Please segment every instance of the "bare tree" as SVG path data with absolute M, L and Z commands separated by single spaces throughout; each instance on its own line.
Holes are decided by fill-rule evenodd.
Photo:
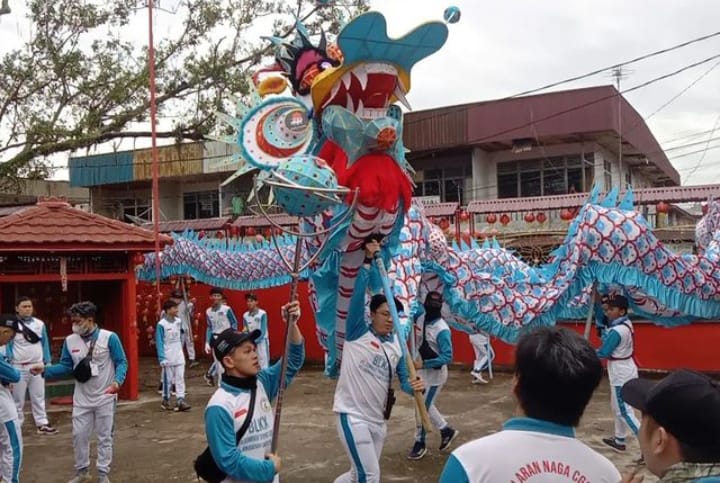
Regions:
M 33 35 L 21 48 L 10 51 L 0 61 L 0 183 L 24 176 L 42 177 L 46 157 L 58 153 L 79 150 L 112 140 L 150 137 L 150 130 L 132 130 L 133 124 L 148 121 L 149 105 L 147 54 L 147 36 L 128 35 L 129 26 L 141 15 L 147 25 L 146 14 L 138 0 L 116 0 L 109 2 L 86 0 L 31 0 L 27 2 Z M 302 0 L 184 0 L 171 19 L 175 26 L 171 35 L 156 44 L 157 103 L 159 116 L 173 116 L 172 128 L 157 133 L 162 138 L 201 140 L 215 125 L 214 113 L 231 94 L 242 95 L 248 91 L 249 69 L 271 53 L 267 43 L 247 31 L 260 20 L 268 18 L 273 20 L 269 35 L 290 36 L 296 18 L 303 20 L 310 31 L 337 32 L 349 16 L 367 9 L 368 0 L 316 1 Z

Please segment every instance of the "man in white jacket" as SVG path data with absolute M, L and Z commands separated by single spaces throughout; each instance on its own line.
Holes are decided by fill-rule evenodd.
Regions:
M 27 394 L 29 391 L 32 413 L 38 434 L 47 435 L 54 434 L 58 431 L 49 424 L 45 404 L 45 382 L 41 375 L 32 375 L 29 370 L 34 364 L 51 364 L 50 343 L 45 324 L 39 319 L 33 316 L 34 307 L 30 297 L 22 296 L 17 299 L 15 307 L 18 318 L 18 330 L 15 336 L 6 347 L 6 355 L 14 367 L 21 372 L 21 380 L 13 385 L 12 392 L 17 407 L 19 423 L 22 427 L 24 419 L 24 407 Z

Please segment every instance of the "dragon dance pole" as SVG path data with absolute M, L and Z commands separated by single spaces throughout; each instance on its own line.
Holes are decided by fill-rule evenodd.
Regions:
M 394 302 L 394 296 L 390 286 L 389 278 L 383 261 L 379 252 L 375 253 L 375 262 L 380 274 L 388 307 L 391 313 L 396 334 L 398 336 L 403 355 L 405 359 L 410 379 L 415 380 L 417 375 L 413 360 L 408 354 L 406 341 L 401 339 L 402 335 L 398 312 Z M 423 427 L 426 433 L 432 433 L 432 427 L 424 400 L 423 396 L 420 392 L 414 391 L 414 398 L 418 412 L 420 416 Z M 414 327 L 410 327 L 413 331 L 412 337 L 414 337 Z
M 283 397 L 286 386 L 286 380 L 291 332 L 291 328 L 297 321 L 292 315 L 288 315 L 288 318 L 285 329 L 285 338 L 284 355 L 281 362 L 280 381 L 275 407 L 272 444 L 271 445 L 271 452 L 276 454 L 279 441 L 279 432 Z M 298 236 L 296 242 L 295 251 L 292 269 L 290 273 L 291 277 L 290 297 L 289 298 L 290 302 L 297 300 L 298 285 L 301 269 L 302 245 L 303 239 Z
M 584 338 L 588 341 L 590 337 L 591 327 L 592 318 L 594 313 L 594 308 L 596 301 L 596 291 L 594 283 L 592 289 L 590 299 L 589 308 L 585 323 L 584 332 Z

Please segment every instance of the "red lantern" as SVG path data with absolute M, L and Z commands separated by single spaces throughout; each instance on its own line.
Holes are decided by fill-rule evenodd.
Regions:
M 708 211 L 709 208 L 707 203 L 703 204 L 702 203 L 701 210 L 702 210 L 702 214 L 705 215 L 709 212 Z
M 245 229 L 245 235 L 249 237 L 252 237 L 256 235 L 256 231 L 254 227 L 250 226 Z
M 262 243 L 265 239 L 262 234 L 256 234 L 255 237 L 256 242 L 261 243 Z
M 535 220 L 535 215 L 532 213 L 527 213 L 526 215 L 525 213 L 524 220 L 528 223 L 533 223 Z
M 270 228 L 266 228 L 263 233 L 264 233 L 265 238 L 270 238 L 272 234 L 272 230 Z
M 560 216 L 561 220 L 565 221 L 569 221 L 573 218 L 573 214 L 571 210 L 566 208 L 562 210 L 561 209 Z
M 669 212 L 670 206 L 666 203 L 663 200 L 656 205 L 656 211 L 659 213 L 667 214 Z
M 497 216 L 494 214 L 488 214 L 486 217 L 486 222 L 491 225 L 497 222 Z
M 464 211 L 460 211 L 458 217 L 461 222 L 465 222 L 469 220 L 470 219 L 470 215 L 467 211 L 463 210 Z
M 544 212 L 539 212 L 536 216 L 536 218 L 537 222 L 541 224 L 548 220 Z
M 281 229 L 276 227 L 277 228 L 273 228 L 272 232 L 274 236 L 281 236 L 283 232 L 282 231 Z
M 508 225 L 509 224 L 511 220 L 509 215 L 505 214 L 502 214 L 500 217 L 500 223 L 504 226 Z
M 442 218 L 439 223 L 439 227 L 444 231 L 449 229 L 450 225 L 450 223 L 446 218 Z
M 132 261 L 134 266 L 140 266 L 144 265 L 144 260 L 145 258 L 143 253 L 138 252 L 133 255 Z
M 205 231 L 200 231 L 198 234 L 198 239 L 204 239 L 206 235 Z
M 239 238 L 240 232 L 240 228 L 236 225 L 230 225 L 229 229 L 229 233 L 231 237 L 235 238 Z
M 219 230 L 216 233 L 216 238 L 219 239 L 223 239 L 224 237 L 225 236 L 223 231 Z

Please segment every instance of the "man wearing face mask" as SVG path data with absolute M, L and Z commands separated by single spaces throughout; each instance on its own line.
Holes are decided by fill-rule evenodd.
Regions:
M 441 312 L 443 304 L 443 299 L 441 293 L 434 291 L 429 291 L 426 296 L 424 303 L 424 313 L 418 322 L 421 328 L 421 336 L 417 343 L 420 358 L 415 360 L 415 366 L 419 376 L 426 384 L 428 388 L 424 395 L 425 403 L 431 422 L 440 431 L 441 441 L 439 447 L 439 451 L 446 451 L 460 432 L 450 426 L 435 405 L 436 398 L 447 380 L 448 374 L 447 364 L 451 363 L 453 351 L 449 327 L 442 317 Z M 411 460 L 420 460 L 427 452 L 425 441 L 426 435 L 416 411 L 416 426 L 415 443 L 407 458 Z
M 68 483 L 80 483 L 92 481 L 89 473 L 90 461 L 90 439 L 93 426 L 97 435 L 97 466 L 99 483 L 109 483 L 108 475 L 112 458 L 113 426 L 117 394 L 126 376 L 128 364 L 119 337 L 113 332 L 99 328 L 95 321 L 97 307 L 91 302 L 75 303 L 69 310 L 73 325 L 73 334 L 67 337 L 63 345 L 61 358 L 58 364 L 45 367 L 41 365 L 31 368 L 32 373 L 44 373 L 45 378 L 56 378 L 72 374 L 76 380 L 73 397 L 72 428 L 76 476 Z
M 45 383 L 42 376 L 30 374 L 29 368 L 38 364 L 49 364 L 51 360 L 49 337 L 44 323 L 33 316 L 33 303 L 29 297 L 23 296 L 17 299 L 15 308 L 19 319 L 17 334 L 7 347 L 7 355 L 14 367 L 20 371 L 22 376 L 21 380 L 13 386 L 13 394 L 18 410 L 19 423 L 22 427 L 24 419 L 24 408 L 27 391 L 29 392 L 32 411 L 38 434 L 56 434 L 56 429 L 49 425 L 45 404 Z

